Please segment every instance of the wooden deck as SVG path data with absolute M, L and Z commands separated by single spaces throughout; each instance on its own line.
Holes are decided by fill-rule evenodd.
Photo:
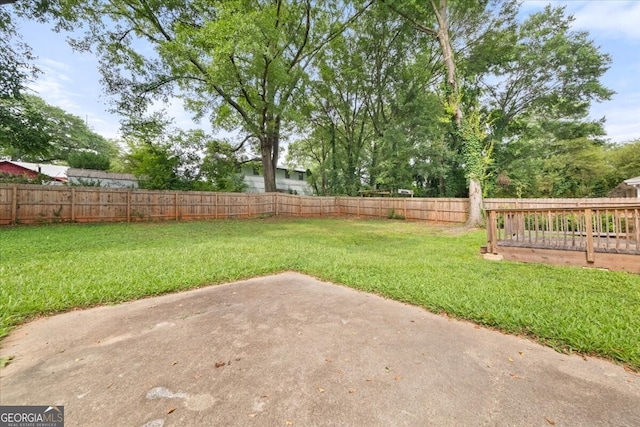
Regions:
M 511 209 L 488 209 L 487 240 L 486 252 L 496 255 L 500 255 L 503 259 L 526 262 L 539 262 L 560 265 L 572 265 L 640 273 L 640 202 L 638 205 L 585 207 L 577 208 Z

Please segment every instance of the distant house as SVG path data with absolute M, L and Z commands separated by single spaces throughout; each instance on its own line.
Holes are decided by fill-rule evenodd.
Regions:
M 307 183 L 307 172 L 302 169 L 289 169 L 278 167 L 276 170 L 276 187 L 278 192 L 288 193 L 302 195 L 313 195 L 312 187 Z M 265 193 L 264 178 L 259 168 L 247 164 L 242 167 L 242 173 L 244 176 L 244 180 L 248 187 L 246 192 L 251 193 Z
M 67 182 L 67 176 L 66 174 L 68 167 L 56 165 L 31 163 L 6 160 L 2 160 L 0 163 L 0 173 L 23 176 L 30 179 L 36 179 L 41 177 L 53 184 L 60 185 Z
M 88 186 L 94 186 L 114 188 L 138 188 L 138 182 L 136 177 L 132 174 L 105 172 L 106 171 L 71 168 L 67 170 L 68 183 L 71 185 Z
M 640 198 L 640 176 L 637 177 L 628 179 L 624 181 L 625 184 L 636 189 L 636 196 Z
M 45 183 L 55 185 L 62 185 L 64 184 L 82 186 L 89 186 L 119 188 L 138 188 L 138 182 L 135 176 L 131 174 L 114 173 L 96 170 L 91 170 L 71 168 L 67 166 L 21 162 L 6 160 L 0 161 L 0 172 L 5 174 L 23 176 L 29 179 L 33 179 L 42 178 Z

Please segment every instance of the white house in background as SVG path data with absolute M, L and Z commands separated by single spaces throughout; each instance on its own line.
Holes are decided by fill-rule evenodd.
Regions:
M 312 195 L 313 191 L 311 187 L 307 182 L 307 172 L 302 169 L 288 169 L 278 167 L 276 170 L 276 187 L 278 192 L 295 194 L 300 195 Z M 244 180 L 248 187 L 246 193 L 265 193 L 264 178 L 259 168 L 246 164 L 241 169 L 244 176 Z
M 70 168 L 66 171 L 68 185 L 90 186 L 94 186 L 114 188 L 138 188 L 138 182 L 136 177 L 132 174 L 105 172 L 106 171 Z
M 640 199 L 640 176 L 637 177 L 628 179 L 623 182 L 628 185 L 636 188 L 637 193 L 637 197 L 639 197 Z

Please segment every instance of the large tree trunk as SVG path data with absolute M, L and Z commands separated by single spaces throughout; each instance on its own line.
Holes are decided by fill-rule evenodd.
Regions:
M 468 219 L 467 220 L 467 226 L 472 227 L 477 227 L 483 223 L 482 212 L 482 207 L 483 203 L 481 187 L 480 182 L 474 178 L 470 178 L 469 183 L 469 206 L 470 206 Z
M 273 147 L 268 142 L 263 142 L 261 147 L 262 155 L 263 176 L 264 180 L 265 190 L 266 193 L 276 192 L 275 173 L 276 165 L 273 160 Z
M 456 68 L 453 51 L 451 44 L 447 16 L 447 0 L 440 0 L 438 5 L 434 4 L 436 0 L 430 0 L 438 23 L 437 36 L 440 45 L 447 74 L 447 84 L 450 90 L 448 102 L 449 102 L 449 107 L 453 109 L 454 120 L 460 136 L 463 126 L 463 115 L 460 105 L 460 94 L 456 76 Z M 482 194 L 480 181 L 480 177 L 474 175 L 477 165 L 473 165 L 467 164 L 466 167 L 469 174 L 469 197 L 470 209 L 469 216 L 466 223 L 467 227 L 476 227 L 482 225 Z M 461 144 L 466 145 L 466 141 L 463 140 Z
M 261 145 L 261 157 L 263 169 L 263 175 L 266 194 L 277 191 L 275 178 L 279 152 L 280 124 L 280 118 L 276 117 L 273 121 L 273 123 L 267 123 L 267 133 L 260 139 Z

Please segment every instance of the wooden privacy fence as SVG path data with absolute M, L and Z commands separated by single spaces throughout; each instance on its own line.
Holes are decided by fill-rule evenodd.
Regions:
M 403 216 L 407 219 L 457 223 L 463 222 L 467 219 L 468 199 L 328 197 L 302 196 L 276 193 L 256 194 L 135 190 L 91 187 L 79 187 L 0 184 L 0 224 L 64 222 L 130 222 L 134 221 L 245 218 L 274 215 L 308 217 L 326 217 L 343 215 L 376 218 L 386 218 L 391 214 Z
M 468 199 L 454 198 L 324 197 L 291 195 L 278 193 L 260 194 L 134 190 L 90 187 L 23 185 L 0 184 L 0 225 L 19 223 L 76 222 L 130 222 L 134 221 L 245 218 L 274 215 L 308 217 L 354 216 L 369 218 L 386 218 L 391 214 L 411 220 L 417 220 L 452 223 L 462 223 L 466 221 L 469 207 Z M 554 207 L 627 206 L 638 204 L 638 199 L 485 199 L 484 204 L 488 210 L 502 208 L 533 209 L 545 209 Z
M 624 199 L 624 203 L 615 206 L 596 203 L 586 207 L 542 207 L 487 209 L 487 252 L 510 260 L 587 266 L 640 273 L 640 201 L 636 199 Z

